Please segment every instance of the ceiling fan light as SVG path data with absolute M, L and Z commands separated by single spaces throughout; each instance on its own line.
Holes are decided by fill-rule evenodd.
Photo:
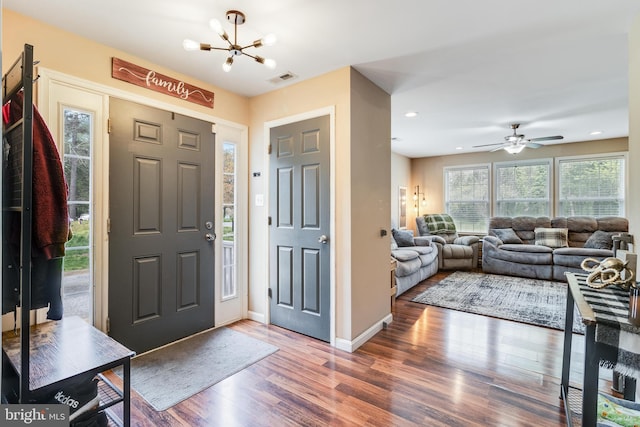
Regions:
M 232 67 L 233 62 L 233 58 L 232 57 L 228 57 L 224 64 L 223 62 L 222 68 L 224 72 L 230 72 Z
M 517 145 L 509 145 L 504 147 L 505 151 L 506 151 L 511 154 L 517 154 L 521 152 L 525 147 L 525 145 L 515 144 Z

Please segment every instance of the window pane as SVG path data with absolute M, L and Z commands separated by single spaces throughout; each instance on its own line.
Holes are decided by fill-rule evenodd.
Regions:
M 66 183 L 68 187 L 68 208 L 70 225 L 73 237 L 65 244 L 64 273 L 62 280 L 62 293 L 65 315 L 77 315 L 92 323 L 92 275 L 91 224 L 90 208 L 91 204 L 91 182 L 92 178 L 91 161 L 91 149 L 93 134 L 93 114 L 69 108 L 64 108 L 62 117 L 63 139 L 63 151 L 62 160 Z
M 91 115 L 87 113 L 69 109 L 64 109 L 64 154 L 78 155 L 88 157 L 90 155 L 91 121 Z
M 625 162 L 623 156 L 618 157 L 563 160 L 559 161 L 559 215 L 566 216 L 582 215 L 599 217 L 604 216 L 624 216 L 625 172 Z
M 445 168 L 445 211 L 454 219 L 458 232 L 486 232 L 489 215 L 489 168 L 486 164 L 478 167 L 460 168 Z
M 235 241 L 236 229 L 235 225 L 236 165 L 236 145 L 233 143 L 223 143 L 223 210 L 222 214 L 223 222 L 222 284 L 222 288 L 221 292 L 223 300 L 233 298 L 237 296 L 236 276 L 236 248 Z
M 495 165 L 496 197 L 496 205 L 495 216 L 518 216 L 550 216 L 550 161 L 544 161 L 540 163 L 520 163 L 500 165 Z

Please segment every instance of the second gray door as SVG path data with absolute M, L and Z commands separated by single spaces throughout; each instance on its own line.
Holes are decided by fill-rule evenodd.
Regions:
M 270 159 L 270 215 L 272 223 L 270 230 L 270 317 L 273 324 L 326 341 L 330 341 L 330 245 L 328 239 L 330 235 L 330 172 L 330 159 L 329 116 L 323 116 L 271 129 L 270 143 L 272 148 Z

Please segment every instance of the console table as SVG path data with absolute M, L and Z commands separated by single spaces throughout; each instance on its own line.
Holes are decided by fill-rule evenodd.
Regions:
M 573 425 L 570 401 L 578 400 L 569 397 L 571 393 L 575 395 L 577 389 L 569 386 L 569 380 L 572 340 L 573 336 L 572 331 L 574 312 L 574 303 L 582 318 L 585 328 L 585 358 L 584 363 L 583 386 L 581 393 L 581 408 L 582 418 L 582 426 L 587 427 L 596 426 L 597 417 L 598 382 L 600 362 L 605 361 L 614 366 L 618 360 L 619 348 L 610 342 L 604 342 L 596 332 L 599 326 L 603 332 L 608 328 L 612 331 L 630 330 L 637 333 L 640 329 L 634 330 L 627 320 L 629 294 L 618 287 L 612 286 L 602 289 L 593 289 L 586 284 L 587 275 L 574 273 L 566 273 L 568 283 L 561 386 L 561 398 L 563 399 L 568 427 Z M 633 401 L 635 397 L 636 380 L 631 377 L 626 377 L 625 399 Z

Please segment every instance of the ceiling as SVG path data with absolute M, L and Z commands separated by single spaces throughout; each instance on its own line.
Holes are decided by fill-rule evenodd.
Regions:
M 217 0 L 113 0 L 100 2 L 81 0 L 4 0 L 4 7 L 242 95 L 250 97 L 351 65 L 391 95 L 392 115 L 392 151 L 410 157 L 418 157 L 486 151 L 495 147 L 475 148 L 471 146 L 502 142 L 511 132 L 510 123 L 521 123 L 518 132 L 529 138 L 563 134 L 564 139 L 543 144 L 572 142 L 628 136 L 628 33 L 633 19 L 640 14 L 640 2 L 631 0 L 398 0 L 391 2 L 364 0 Z M 274 71 L 245 57 L 236 59 L 230 74 L 220 68 L 226 57 L 224 52 L 183 51 L 182 40 L 188 38 L 222 47 L 225 43 L 208 27 L 208 20 L 216 17 L 231 36 L 233 28 L 225 19 L 226 10 L 237 9 L 246 14 L 246 23 L 238 27 L 238 44 L 248 44 L 268 33 L 276 33 L 278 43 L 252 50 L 278 62 Z M 297 77 L 277 84 L 271 81 L 283 73 L 292 73 Z M 403 114 L 416 110 L 419 116 L 409 119 Z M 603 132 L 593 137 L 591 131 Z

